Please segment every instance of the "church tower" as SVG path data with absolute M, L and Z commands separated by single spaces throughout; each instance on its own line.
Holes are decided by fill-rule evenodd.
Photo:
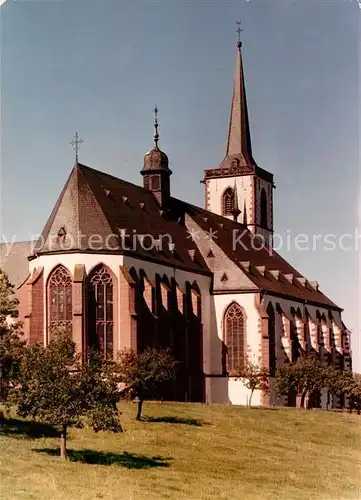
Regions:
M 170 197 L 170 176 L 172 172 L 169 168 L 169 161 L 167 155 L 162 151 L 160 149 L 158 145 L 159 139 L 158 126 L 158 111 L 156 107 L 154 110 L 155 116 L 155 120 L 154 125 L 155 129 L 154 136 L 154 148 L 144 156 L 144 165 L 141 174 L 143 177 L 143 184 L 144 188 L 152 192 L 155 197 L 158 201 L 161 207 L 165 207 L 167 204 Z
M 242 42 L 238 40 L 236 63 L 232 101 L 230 111 L 229 127 L 225 157 L 217 168 L 205 170 L 205 175 L 204 179 L 206 200 L 206 209 L 237 221 L 246 225 L 253 234 L 261 234 L 267 241 L 272 242 L 273 226 L 273 175 L 257 166 L 252 153 L 251 141 L 242 58 Z

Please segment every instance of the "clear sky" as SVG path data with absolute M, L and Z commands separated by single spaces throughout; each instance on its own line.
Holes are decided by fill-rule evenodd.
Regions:
M 3 239 L 28 239 L 41 231 L 74 163 L 74 154 L 69 143 L 76 130 L 84 140 L 80 154 L 81 162 L 138 184 L 143 155 L 152 147 L 152 110 L 155 104 L 159 107 L 160 145 L 169 155 L 173 172 L 171 188 L 173 195 L 199 205 L 204 203 L 203 169 L 216 167 L 223 158 L 236 51 L 236 20 L 243 20 L 244 62 L 254 155 L 258 164 L 275 174 L 275 232 L 293 238 L 298 234 L 333 234 L 336 238 L 359 229 L 359 115 L 360 111 L 359 82 L 360 9 L 357 0 L 304 1 L 252 0 L 248 1 L 104 0 L 8 0 L 1 8 L 1 232 Z M 359 258 L 355 238 L 346 238 L 332 251 L 321 240 L 314 249 L 297 250 L 294 244 L 279 251 L 309 279 L 319 281 L 324 292 L 345 310 L 344 319 L 352 330 L 354 351 L 359 351 Z

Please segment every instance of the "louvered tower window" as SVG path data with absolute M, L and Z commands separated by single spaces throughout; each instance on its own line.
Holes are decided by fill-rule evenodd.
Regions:
M 226 347 L 226 362 L 227 372 L 232 374 L 238 369 L 244 367 L 244 345 L 245 319 L 241 308 L 237 303 L 232 303 L 226 311 L 224 321 L 224 330 L 225 328 L 224 336 Z
M 114 325 L 113 302 L 113 283 L 112 278 L 108 270 L 103 266 L 98 266 L 91 274 L 89 278 L 89 298 L 88 302 L 89 320 L 89 336 L 90 346 L 97 349 L 101 356 L 107 359 L 113 358 L 113 333 Z
M 51 273 L 48 283 L 48 306 L 49 326 L 50 332 L 54 329 L 63 329 L 71 334 L 72 330 L 72 279 L 68 270 L 64 266 L 59 266 Z
M 231 188 L 227 188 L 223 195 L 222 202 L 222 214 L 225 215 L 231 215 L 232 210 L 234 206 L 234 190 Z
M 260 206 L 260 223 L 261 227 L 266 228 L 268 228 L 268 208 L 267 195 L 265 189 L 262 189 L 261 193 Z

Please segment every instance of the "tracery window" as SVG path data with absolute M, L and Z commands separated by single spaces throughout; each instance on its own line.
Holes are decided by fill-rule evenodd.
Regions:
M 113 302 L 113 280 L 108 270 L 103 266 L 99 266 L 93 270 L 89 278 L 88 296 L 89 324 L 90 347 L 96 348 L 103 358 L 110 359 L 113 357 L 113 335 L 114 325 Z
M 231 215 L 232 210 L 234 206 L 234 190 L 231 188 L 227 188 L 223 194 L 222 201 L 222 214 L 225 215 Z
M 63 329 L 71 334 L 72 330 L 72 279 L 68 270 L 63 266 L 59 266 L 51 273 L 48 283 L 48 305 L 49 325 L 49 329 Z
M 245 319 L 241 308 L 237 303 L 232 303 L 226 311 L 224 321 L 224 337 L 226 348 L 226 368 L 228 373 L 233 373 L 238 369 L 244 367 L 244 345 Z
M 295 319 L 292 319 L 290 323 L 290 330 L 291 350 L 291 361 L 294 362 L 300 357 L 300 345 L 299 341 L 297 328 L 296 324 Z

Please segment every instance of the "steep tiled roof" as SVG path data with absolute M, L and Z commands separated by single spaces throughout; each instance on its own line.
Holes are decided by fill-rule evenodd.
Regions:
M 294 268 L 276 252 L 265 244 L 263 240 L 253 236 L 246 226 L 200 208 L 185 203 L 187 213 L 199 228 L 198 240 L 206 238 L 212 234 L 214 244 L 221 248 L 224 253 L 245 272 L 247 276 L 259 289 L 317 304 L 321 304 L 333 308 L 339 308 L 318 289 L 318 285 L 314 282 L 309 282 Z M 211 266 L 212 258 L 207 259 L 205 254 L 206 261 Z
M 162 209 L 153 195 L 143 188 L 83 165 L 75 165 L 48 221 L 35 251 L 39 254 L 53 252 L 85 251 L 99 253 L 120 253 L 133 255 L 144 260 L 148 260 L 203 274 L 214 275 L 214 292 L 229 290 L 266 290 L 273 293 L 334 308 L 338 307 L 318 290 L 317 286 L 306 281 L 301 274 L 276 253 L 254 238 L 245 225 L 240 224 L 182 201 L 171 198 L 167 209 Z M 143 249 L 137 238 L 147 234 L 160 241 L 158 248 Z M 124 239 L 120 238 L 122 233 L 128 236 Z
M 195 243 L 189 236 L 180 216 L 172 211 L 162 210 L 153 194 L 141 187 L 119 179 L 81 164 L 76 164 L 73 169 L 38 242 L 34 253 L 40 254 L 52 252 L 73 251 L 94 251 L 98 253 L 116 252 L 126 254 L 133 254 L 141 258 L 197 272 L 207 273 L 209 270 Z M 154 241 L 161 239 L 157 247 L 145 251 L 140 242 L 144 235 L 151 235 Z M 151 238 L 144 238 L 144 247 L 150 246 Z

